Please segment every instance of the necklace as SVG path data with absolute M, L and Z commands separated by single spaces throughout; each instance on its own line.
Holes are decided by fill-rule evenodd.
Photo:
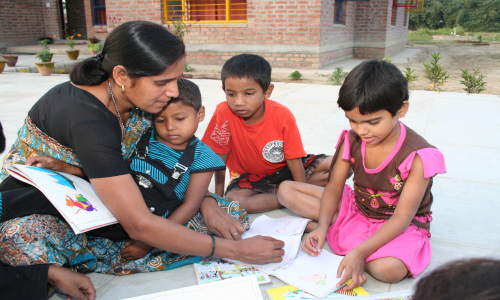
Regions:
M 109 80 L 108 81 L 108 82 L 110 90 L 111 98 L 114 104 L 120 123 L 122 131 L 122 134 L 121 141 L 123 141 L 125 137 L 125 127 L 122 120 L 113 94 L 111 84 Z

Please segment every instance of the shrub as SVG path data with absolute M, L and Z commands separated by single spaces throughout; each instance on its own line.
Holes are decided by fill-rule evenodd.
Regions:
M 344 72 L 342 67 L 336 67 L 334 73 L 333 71 L 327 81 L 330 82 L 332 82 L 333 85 L 342 85 L 343 82 L 349 73 L 350 72 Z
M 408 83 L 409 84 L 410 84 L 418 78 L 418 76 L 413 74 L 415 70 L 411 69 L 411 67 L 410 66 L 406 66 L 405 69 L 406 71 L 404 73 L 406 79 Z
M 195 71 L 195 68 L 191 66 L 186 62 L 185 61 L 184 68 L 184 72 L 191 72 Z
M 442 67 L 439 63 L 440 58 L 440 53 L 433 53 L 431 61 L 427 63 L 423 62 L 425 69 L 426 74 L 425 77 L 431 82 L 430 89 L 426 90 L 441 91 L 438 87 L 439 85 L 443 85 L 450 76 L 444 71 Z
M 484 82 L 484 80 L 485 76 L 484 76 L 477 70 L 473 69 L 473 73 L 469 73 L 469 71 L 467 70 L 463 70 L 461 69 L 462 72 L 461 77 L 464 79 L 459 82 L 466 86 L 467 87 L 463 89 L 469 94 L 472 93 L 480 93 L 480 92 L 485 90 L 485 86 L 486 82 Z
M 289 76 L 290 79 L 295 80 L 300 80 L 302 78 L 302 74 L 298 71 L 293 71 L 295 72 L 292 72 Z

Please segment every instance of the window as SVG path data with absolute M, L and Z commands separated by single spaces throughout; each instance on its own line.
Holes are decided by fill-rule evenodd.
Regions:
M 105 25 L 107 24 L 105 0 L 94 0 L 92 1 L 93 7 L 94 25 Z
M 201 22 L 202 23 L 246 23 L 247 19 L 247 0 L 186 0 L 176 1 L 164 0 L 165 19 L 165 23 L 170 23 L 175 20 L 182 21 L 189 23 Z
M 334 5 L 334 24 L 344 24 L 345 26 L 345 19 L 343 9 L 343 0 L 335 0 Z
M 398 9 L 397 2 L 398 2 L 397 0 L 393 0 L 392 12 L 391 23 L 392 26 L 396 26 L 397 24 L 397 13 Z

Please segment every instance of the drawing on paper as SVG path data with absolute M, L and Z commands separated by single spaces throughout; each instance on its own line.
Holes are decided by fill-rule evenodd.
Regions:
M 70 207 L 75 207 L 79 208 L 77 212 L 74 214 L 77 214 L 80 210 L 89 211 L 98 211 L 92 205 L 85 197 L 80 194 L 75 195 L 77 201 L 74 201 L 68 194 L 66 197 L 66 205 Z
M 313 274 L 315 275 L 307 276 L 303 276 L 305 277 L 299 276 L 300 280 L 301 279 L 308 282 L 312 282 L 319 285 L 326 285 L 327 283 L 327 279 L 326 281 L 327 275 L 325 274 Z

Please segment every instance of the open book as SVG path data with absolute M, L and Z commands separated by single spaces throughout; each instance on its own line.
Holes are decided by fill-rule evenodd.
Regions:
M 271 281 L 268 275 L 262 272 L 258 269 L 252 266 L 241 266 L 238 264 L 229 263 L 221 259 L 213 258 L 209 260 L 204 258 L 200 263 L 195 263 L 193 264 L 198 282 L 200 284 L 208 283 L 233 278 L 252 276 L 256 277 L 259 284 L 270 283 Z
M 262 265 L 252 265 L 255 267 L 262 270 L 267 273 L 271 271 L 287 267 L 295 258 L 299 250 L 303 233 L 307 224 L 311 220 L 305 218 L 292 216 L 277 218 L 272 218 L 262 215 L 254 220 L 249 230 L 240 236 L 244 239 L 259 235 L 266 236 L 270 236 L 276 239 L 282 240 L 285 244 L 283 248 L 285 252 L 282 262 L 278 263 L 269 263 Z M 234 260 L 224 259 L 230 262 L 242 265 L 248 265 L 246 263 Z
M 98 196 L 90 183 L 82 178 L 69 174 L 31 166 L 19 165 L 15 165 L 11 164 L 6 167 L 10 175 L 21 181 L 34 186 L 42 192 L 60 213 L 71 227 L 76 234 L 113 224 L 118 223 L 117 219 L 110 212 Z

